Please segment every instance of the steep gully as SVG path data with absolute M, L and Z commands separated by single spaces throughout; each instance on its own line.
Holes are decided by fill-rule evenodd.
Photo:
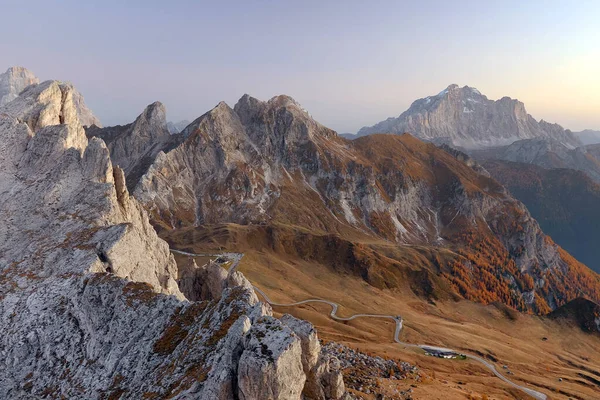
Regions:
M 491 363 L 480 357 L 455 350 L 447 348 L 421 344 L 411 344 L 400 341 L 399 336 L 403 326 L 403 320 L 401 316 L 377 314 L 355 314 L 349 317 L 344 318 L 337 315 L 337 311 L 339 307 L 338 303 L 322 299 L 308 299 L 292 303 L 281 303 L 273 302 L 264 291 L 253 285 L 254 290 L 262 296 L 266 302 L 272 306 L 285 307 L 291 307 L 311 303 L 320 303 L 329 305 L 332 309 L 330 313 L 331 318 L 338 321 L 350 321 L 360 317 L 387 319 L 394 321 L 396 325 L 394 336 L 394 341 L 402 346 L 421 349 L 428 352 L 432 351 L 447 352 L 460 354 L 481 364 L 506 383 L 522 391 L 537 400 L 546 400 L 547 396 L 542 393 L 526 387 L 517 384 L 511 381 L 499 372 Z M 220 253 L 216 254 L 212 253 L 192 253 L 171 249 L 171 252 L 191 257 L 222 257 L 230 260 L 231 264 L 228 270 L 228 275 L 236 271 L 243 256 L 243 253 Z

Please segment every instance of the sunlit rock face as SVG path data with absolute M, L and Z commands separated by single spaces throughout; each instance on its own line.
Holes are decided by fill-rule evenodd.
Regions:
M 25 68 L 21 67 L 10 67 L 6 72 L 0 75 L 0 107 L 17 98 L 22 91 L 30 85 L 40 83 L 39 79 L 32 72 Z M 64 87 L 69 86 L 73 105 L 78 115 L 79 121 L 83 126 L 90 126 L 94 125 L 100 127 L 101 125 L 99 120 L 86 105 L 83 97 L 70 83 L 60 83 Z

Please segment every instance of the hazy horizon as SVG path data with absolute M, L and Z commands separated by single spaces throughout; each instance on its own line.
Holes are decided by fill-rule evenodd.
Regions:
M 292 5 L 266 2 L 216 4 L 185 1 L 169 4 L 155 1 L 119 3 L 111 0 L 98 5 L 67 1 L 57 4 L 33 1 L 27 11 L 13 0 L 4 5 L 5 18 L 0 33 L 5 38 L 0 56 L 0 70 L 19 64 L 31 70 L 41 79 L 70 80 L 83 94 L 88 105 L 106 126 L 131 122 L 147 105 L 157 100 L 166 104 L 169 121 L 193 120 L 223 100 L 232 106 L 245 92 L 264 101 L 279 93 L 294 97 L 321 123 L 341 133 L 354 133 L 360 128 L 403 113 L 414 100 L 435 94 L 453 83 L 475 87 L 492 100 L 507 96 L 521 100 L 534 118 L 555 122 L 575 131 L 600 128 L 600 78 L 598 72 L 600 31 L 596 27 L 600 4 L 585 1 L 574 7 L 554 2 L 505 2 L 502 6 L 469 1 L 454 5 L 439 0 L 405 5 L 394 2 L 345 2 L 339 5 L 313 2 Z

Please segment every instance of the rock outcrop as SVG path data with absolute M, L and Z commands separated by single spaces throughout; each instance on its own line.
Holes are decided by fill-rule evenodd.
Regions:
M 295 318 L 288 314 L 284 314 L 281 319 L 281 322 L 286 325 L 299 337 L 302 350 L 302 367 L 307 380 L 303 392 L 306 398 L 323 400 L 341 398 L 344 394 L 345 388 L 339 361 L 335 356 L 328 355 L 323 353 L 317 335 L 316 331 L 312 325 L 306 321 Z
M 480 160 L 500 160 L 520 163 L 537 165 L 546 169 L 565 168 L 581 171 L 585 173 L 596 182 L 600 183 L 600 145 L 589 145 L 571 149 L 558 141 L 547 139 L 532 139 L 517 141 L 507 146 L 475 151 L 472 152 L 473 157 Z
M 185 294 L 186 298 L 192 301 L 200 301 L 209 299 L 220 298 L 227 285 L 227 271 L 214 261 L 211 261 L 204 265 L 198 266 L 193 258 L 187 264 L 180 267 L 179 272 L 179 277 L 178 281 L 180 290 Z
M 571 132 L 558 125 L 536 120 L 526 112 L 524 104 L 517 100 L 506 97 L 496 101 L 490 100 L 476 89 L 466 86 L 461 88 L 454 83 L 437 95 L 415 100 L 409 109 L 396 118 L 389 118 L 373 126 L 360 129 L 357 135 L 361 136 L 377 133 L 409 133 L 422 139 L 436 143 L 444 143 L 469 149 L 507 145 L 520 139 L 547 138 L 556 140 L 571 148 L 579 147 L 582 142 Z
M 300 339 L 280 322 L 272 320 L 270 308 L 259 302 L 249 282 L 238 271 L 228 278 L 221 275 L 220 289 L 203 302 L 186 302 L 175 281 L 177 272 L 175 262 L 166 243 L 158 238 L 144 209 L 128 193 L 123 170 L 112 165 L 105 142 L 97 138 L 87 138 L 79 120 L 76 96 L 71 85 L 50 81 L 29 87 L 18 97 L 0 109 L 0 250 L 0 398 L 22 399 L 45 398 L 97 399 L 104 398 L 136 399 L 145 398 L 263 399 L 262 392 L 243 392 L 238 382 L 250 382 L 250 388 L 263 371 L 271 371 L 260 383 L 267 393 L 290 393 L 290 398 L 299 399 L 305 380 L 301 375 L 303 355 Z M 282 329 L 268 343 L 269 357 L 260 359 L 263 340 L 255 335 L 276 325 Z
M 39 83 L 39 79 L 30 71 L 22 67 L 11 67 L 4 73 L 0 74 L 0 107 L 15 99 L 28 85 Z

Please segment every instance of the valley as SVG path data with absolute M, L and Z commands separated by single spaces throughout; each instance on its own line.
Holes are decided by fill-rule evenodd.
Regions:
M 337 314 L 343 319 L 359 313 L 400 315 L 404 321 L 399 340 L 413 344 L 423 343 L 456 349 L 460 352 L 478 355 L 492 364 L 503 373 L 507 371 L 502 366 L 508 366 L 509 378 L 519 384 L 545 394 L 552 399 L 593 398 L 597 390 L 592 382 L 600 373 L 600 367 L 590 355 L 600 353 L 600 346 L 595 335 L 586 334 L 568 323 L 516 312 L 500 304 L 480 305 L 456 298 L 439 301 L 429 301 L 414 295 L 409 285 L 393 289 L 379 289 L 367 284 L 361 278 L 349 273 L 340 274 L 336 268 L 267 250 L 252 250 L 252 235 L 246 238 L 211 235 L 207 243 L 204 228 L 169 232 L 164 238 L 173 246 L 195 252 L 244 249 L 244 257 L 238 267 L 260 291 L 264 291 L 271 300 L 278 303 L 292 303 L 311 298 L 325 299 L 340 304 Z M 415 398 L 440 398 L 463 399 L 469 395 L 479 398 L 483 395 L 498 399 L 531 398 L 494 376 L 489 370 L 472 361 L 446 360 L 428 356 L 410 346 L 403 346 L 393 342 L 397 324 L 392 321 L 355 318 L 350 321 L 338 321 L 330 318 L 331 305 L 310 303 L 294 307 L 274 306 L 275 312 L 286 313 L 311 321 L 319 330 L 320 336 L 326 341 L 335 341 L 374 355 L 399 359 L 419 366 L 428 376 L 413 389 Z M 400 391 L 406 390 L 416 383 L 408 382 L 386 382 L 381 386 L 389 389 L 390 385 Z M 184 263 L 186 259 L 177 258 L 178 262 Z M 586 368 L 583 377 L 580 368 Z

